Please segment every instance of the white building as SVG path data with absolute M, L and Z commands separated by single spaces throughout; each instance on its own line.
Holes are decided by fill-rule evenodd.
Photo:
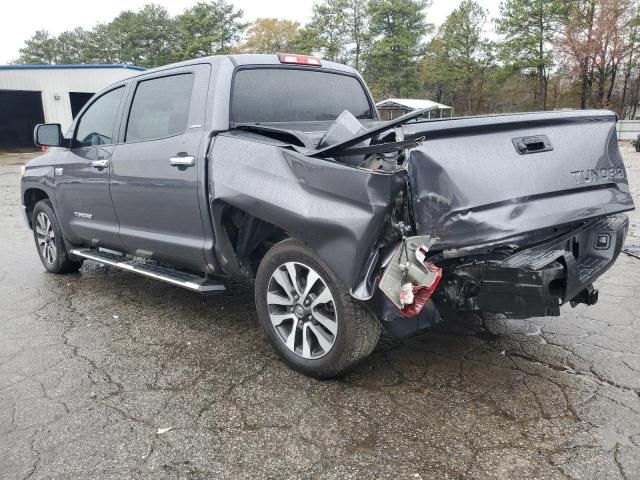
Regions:
M 412 99 L 390 98 L 376 104 L 383 120 L 392 120 L 415 110 L 429 108 L 434 109 L 425 116 L 428 118 L 443 118 L 445 111 L 448 117 L 453 115 L 453 108 L 449 106 L 433 101 L 425 99 Z
M 92 95 L 112 83 L 133 75 L 144 69 L 140 67 L 125 65 L 0 65 L 0 147 L 33 147 L 32 135 L 34 126 L 39 123 L 60 123 L 64 132 L 69 127 L 73 118 Z

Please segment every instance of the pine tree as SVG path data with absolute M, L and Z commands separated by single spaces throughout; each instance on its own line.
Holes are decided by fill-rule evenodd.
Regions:
M 420 85 L 418 74 L 418 62 L 423 52 L 423 37 L 429 31 L 430 27 L 425 21 L 424 9 L 428 6 L 428 2 L 424 0 L 371 0 L 368 9 L 370 26 L 371 44 L 366 60 L 366 76 L 374 93 L 380 97 L 408 97 L 418 94 Z
M 182 60 L 212 55 L 230 53 L 233 47 L 238 43 L 248 24 L 242 21 L 243 11 L 235 9 L 233 5 L 225 0 L 214 0 L 206 3 L 201 2 L 190 8 L 176 18 L 177 41 L 176 56 Z
M 500 6 L 500 17 L 497 21 L 497 32 L 505 36 L 500 45 L 500 56 L 503 61 L 519 70 L 532 70 L 535 74 L 537 81 L 537 102 L 539 110 L 545 110 L 547 103 L 547 91 L 550 69 L 553 65 L 553 41 L 560 27 L 562 19 L 566 17 L 570 0 L 505 0 Z

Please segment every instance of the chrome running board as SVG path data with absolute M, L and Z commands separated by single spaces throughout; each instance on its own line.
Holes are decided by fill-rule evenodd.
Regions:
M 90 249 L 73 249 L 70 253 L 79 257 L 117 268 L 135 273 L 201 293 L 220 292 L 225 291 L 225 286 L 194 274 L 187 273 L 170 268 L 148 263 L 142 259 L 138 260 L 134 258 L 109 252 Z

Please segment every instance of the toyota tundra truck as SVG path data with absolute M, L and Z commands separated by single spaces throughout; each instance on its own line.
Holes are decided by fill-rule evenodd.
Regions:
M 599 299 L 593 282 L 613 265 L 621 250 L 629 224 L 625 213 L 634 207 L 616 136 L 616 115 L 608 111 L 560 111 L 428 120 L 429 110 L 419 110 L 383 123 L 362 77 L 351 67 L 299 54 L 214 56 L 152 69 L 116 83 L 93 96 L 64 134 L 59 124 L 40 124 L 34 131 L 35 144 L 50 148 L 25 166 L 21 182 L 22 206 L 42 263 L 51 274 L 75 273 L 88 260 L 206 294 L 221 293 L 230 282 L 242 281 L 254 287 L 258 322 L 278 354 L 294 369 L 317 378 L 336 377 L 372 352 L 382 331 L 393 337 L 407 337 L 462 312 L 499 312 L 514 318 L 559 315 L 562 305 L 593 304 Z

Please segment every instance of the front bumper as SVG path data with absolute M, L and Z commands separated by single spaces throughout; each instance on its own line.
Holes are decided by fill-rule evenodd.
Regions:
M 455 311 L 482 311 L 503 313 L 516 318 L 526 318 L 534 316 L 556 316 L 560 314 L 559 307 L 568 302 L 593 304 L 597 299 L 597 291 L 593 290 L 592 283 L 612 266 L 620 253 L 626 237 L 629 223 L 626 215 L 614 215 L 587 224 L 560 237 L 529 248 L 525 248 L 510 256 L 499 260 L 483 260 L 479 257 L 459 260 L 459 265 L 448 268 L 444 266 L 443 286 L 436 296 L 437 303 Z

